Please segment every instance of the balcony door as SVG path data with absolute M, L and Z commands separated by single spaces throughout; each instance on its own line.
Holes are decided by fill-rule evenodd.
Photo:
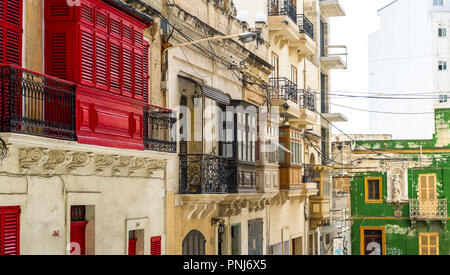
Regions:
M 437 213 L 437 208 L 438 202 L 437 204 L 436 178 L 436 174 L 427 174 L 423 175 L 419 175 L 419 206 L 420 216 L 435 217 Z
M 269 14 L 272 15 L 278 15 L 279 11 L 279 0 L 269 0 L 270 2 L 270 7 L 269 5 L 270 9 Z

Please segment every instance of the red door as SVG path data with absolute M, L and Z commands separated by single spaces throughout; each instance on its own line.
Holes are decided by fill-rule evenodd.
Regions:
M 128 255 L 136 255 L 136 247 L 137 239 L 131 239 L 129 240 L 128 249 Z
M 88 221 L 80 221 L 78 222 L 71 222 L 71 231 L 70 235 L 71 249 L 71 255 L 85 255 L 85 232 Z

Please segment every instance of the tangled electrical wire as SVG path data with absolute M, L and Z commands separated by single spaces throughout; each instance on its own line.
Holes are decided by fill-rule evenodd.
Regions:
M 6 143 L 1 137 L 0 139 L 0 161 L 1 161 L 7 157 L 8 155 L 8 151 L 9 153 L 8 148 Z

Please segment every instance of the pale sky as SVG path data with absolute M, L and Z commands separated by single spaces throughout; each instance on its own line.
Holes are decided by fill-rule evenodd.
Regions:
M 331 36 L 330 37 L 330 45 L 347 45 L 348 55 L 348 70 L 331 70 L 331 93 L 337 93 L 340 91 L 368 93 L 369 89 L 368 84 L 368 36 L 379 29 L 379 18 L 376 11 L 392 2 L 392 0 L 340 0 L 341 3 L 346 13 L 346 17 L 335 17 L 330 19 Z M 331 105 L 331 113 L 342 113 L 348 118 L 348 122 L 343 122 L 333 123 L 344 132 L 348 134 L 365 134 L 369 133 L 369 117 L 368 113 L 349 109 Z M 332 97 L 330 102 L 345 106 L 362 109 L 369 109 L 368 100 L 359 98 L 352 98 Z M 333 128 L 332 133 L 337 134 L 342 134 L 337 130 Z

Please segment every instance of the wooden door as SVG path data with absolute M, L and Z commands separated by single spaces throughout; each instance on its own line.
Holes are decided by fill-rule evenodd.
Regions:
M 435 217 L 437 213 L 437 208 L 436 175 L 434 174 L 428 174 L 424 175 L 419 175 L 419 210 L 421 216 L 430 217 Z
M 248 255 L 263 255 L 263 220 L 261 219 L 254 219 L 256 220 L 252 220 L 248 221 Z
M 196 230 L 193 230 L 188 233 L 183 241 L 182 247 L 182 251 L 183 255 L 205 255 L 205 246 L 206 240 L 202 233 Z
M 382 234 L 383 234 L 382 230 L 364 230 L 364 255 L 382 255 L 383 247 Z
M 241 255 L 241 225 L 239 224 L 240 225 L 235 225 L 231 226 L 231 241 L 232 251 L 232 255 Z
M 71 252 L 70 250 L 71 255 L 85 255 L 85 232 L 88 221 L 78 221 L 74 222 L 71 222 L 70 236 L 71 248 Z

